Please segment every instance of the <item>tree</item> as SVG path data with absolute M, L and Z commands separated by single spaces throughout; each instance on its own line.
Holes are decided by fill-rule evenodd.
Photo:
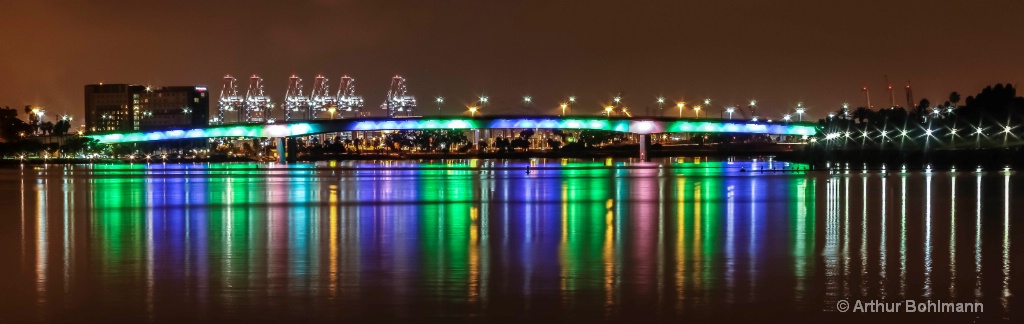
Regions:
M 24 108 L 25 113 L 27 114 L 28 122 L 32 127 L 32 133 L 36 133 L 39 131 L 40 123 L 39 115 L 33 113 L 33 107 L 27 104 Z
M 33 132 L 33 127 L 17 117 L 18 113 L 16 109 L 7 107 L 3 108 L 0 108 L 0 137 L 9 142 L 19 141 L 23 136 Z
M 40 128 L 41 132 L 45 135 L 52 135 L 55 127 L 54 123 L 48 121 L 41 124 L 40 123 Z
M 862 124 L 867 120 L 871 120 L 875 112 L 866 107 L 859 107 L 853 111 L 853 118 Z
M 71 127 L 70 122 L 66 120 L 62 119 L 55 123 L 52 131 L 57 135 L 62 135 L 67 134 Z
M 531 129 L 525 129 L 519 133 L 519 137 L 523 139 L 527 139 L 527 140 L 535 134 L 535 132 Z
M 961 97 L 959 93 L 955 91 L 949 94 L 949 102 L 950 102 L 956 107 L 960 101 Z

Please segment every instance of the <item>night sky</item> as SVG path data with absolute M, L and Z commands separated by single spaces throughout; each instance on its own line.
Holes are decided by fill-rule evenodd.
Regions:
M 307 95 L 318 72 L 330 78 L 333 93 L 342 74 L 353 76 L 370 112 L 383 116 L 379 107 L 393 74 L 405 75 L 424 115 L 436 114 L 435 96 L 445 96 L 444 113 L 462 113 L 477 95 L 487 94 L 493 103 L 481 113 L 556 113 L 558 103 L 573 94 L 579 98 L 575 113 L 596 113 L 618 92 L 634 112 L 656 107 L 655 98 L 662 94 L 671 102 L 713 99 L 712 117 L 726 104 L 742 104 L 756 98 L 763 116 L 776 118 L 801 100 L 814 118 L 835 110 L 844 102 L 863 106 L 862 86 L 869 86 L 874 106 L 888 106 L 885 75 L 898 90 L 910 79 L 916 99 L 942 103 L 953 89 L 967 97 L 989 84 L 1024 82 L 1024 1 L 439 1 L 273 1 L 100 1 L 52 3 L 39 1 L 1 0 L 0 106 L 42 105 L 51 116 L 66 112 L 80 118 L 83 113 L 83 85 L 93 83 L 130 83 L 155 85 L 206 85 L 217 95 L 224 73 L 243 79 L 254 73 L 264 76 L 270 96 L 279 103 L 291 73 L 303 77 Z M 522 95 L 534 96 L 534 108 L 522 108 Z M 897 103 L 905 103 L 902 91 L 897 91 Z

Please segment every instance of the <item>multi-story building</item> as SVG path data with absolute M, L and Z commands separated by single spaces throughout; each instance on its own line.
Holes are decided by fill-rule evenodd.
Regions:
M 208 125 L 209 101 L 207 88 L 199 86 L 182 86 L 155 88 L 138 85 L 118 84 L 85 85 L 85 103 L 86 129 L 91 132 L 104 131 L 126 131 L 175 128 Z
M 207 126 L 209 119 L 209 102 L 208 93 L 205 87 L 177 86 L 173 87 L 151 88 L 139 95 L 139 114 L 136 119 L 137 123 L 136 129 L 142 130 L 176 128 L 194 126 Z
M 128 131 L 136 129 L 135 124 L 135 115 L 138 109 L 137 105 L 139 94 L 145 91 L 145 86 L 122 84 L 97 84 L 85 86 L 85 112 L 86 130 L 91 132 L 104 131 Z

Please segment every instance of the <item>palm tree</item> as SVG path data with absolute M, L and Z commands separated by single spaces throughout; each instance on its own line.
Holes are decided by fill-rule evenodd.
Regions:
M 955 92 L 950 93 L 949 97 L 949 101 L 955 106 L 957 106 L 961 98 L 960 94 L 958 92 L 954 91 Z

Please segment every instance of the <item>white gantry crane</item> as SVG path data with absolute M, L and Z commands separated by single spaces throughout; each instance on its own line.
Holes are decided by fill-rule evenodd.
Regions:
M 355 93 L 355 79 L 346 75 L 341 78 L 336 99 L 337 103 L 337 108 L 339 111 L 350 112 L 354 112 L 357 116 L 364 104 L 363 98 Z
M 224 75 L 222 90 L 218 102 L 218 114 L 211 122 L 214 124 L 224 124 L 226 121 L 225 113 L 238 113 L 237 121 L 242 121 L 242 112 L 244 105 L 243 98 L 238 95 L 236 79 L 230 75 Z
M 381 109 L 387 110 L 388 117 L 392 118 L 400 113 L 404 113 L 407 115 L 411 115 L 412 111 L 416 106 L 416 102 L 414 97 L 408 94 L 406 83 L 406 80 L 397 74 L 392 80 L 386 99 L 381 105 Z
M 302 112 L 308 112 L 309 104 L 309 98 L 302 95 L 302 79 L 293 74 L 289 79 L 283 105 L 285 121 L 292 120 L 292 114 L 296 114 Z
M 319 74 L 314 80 L 313 87 L 308 102 L 309 110 L 308 108 L 307 119 L 314 119 L 323 118 L 325 113 L 329 113 L 331 118 L 333 118 L 337 105 L 337 98 L 333 97 L 329 94 L 329 90 L 328 79 Z
M 256 75 L 251 75 L 249 85 L 245 99 L 245 112 L 246 114 L 245 123 L 259 123 L 266 122 L 267 117 L 271 104 L 271 98 L 265 93 L 262 78 Z

